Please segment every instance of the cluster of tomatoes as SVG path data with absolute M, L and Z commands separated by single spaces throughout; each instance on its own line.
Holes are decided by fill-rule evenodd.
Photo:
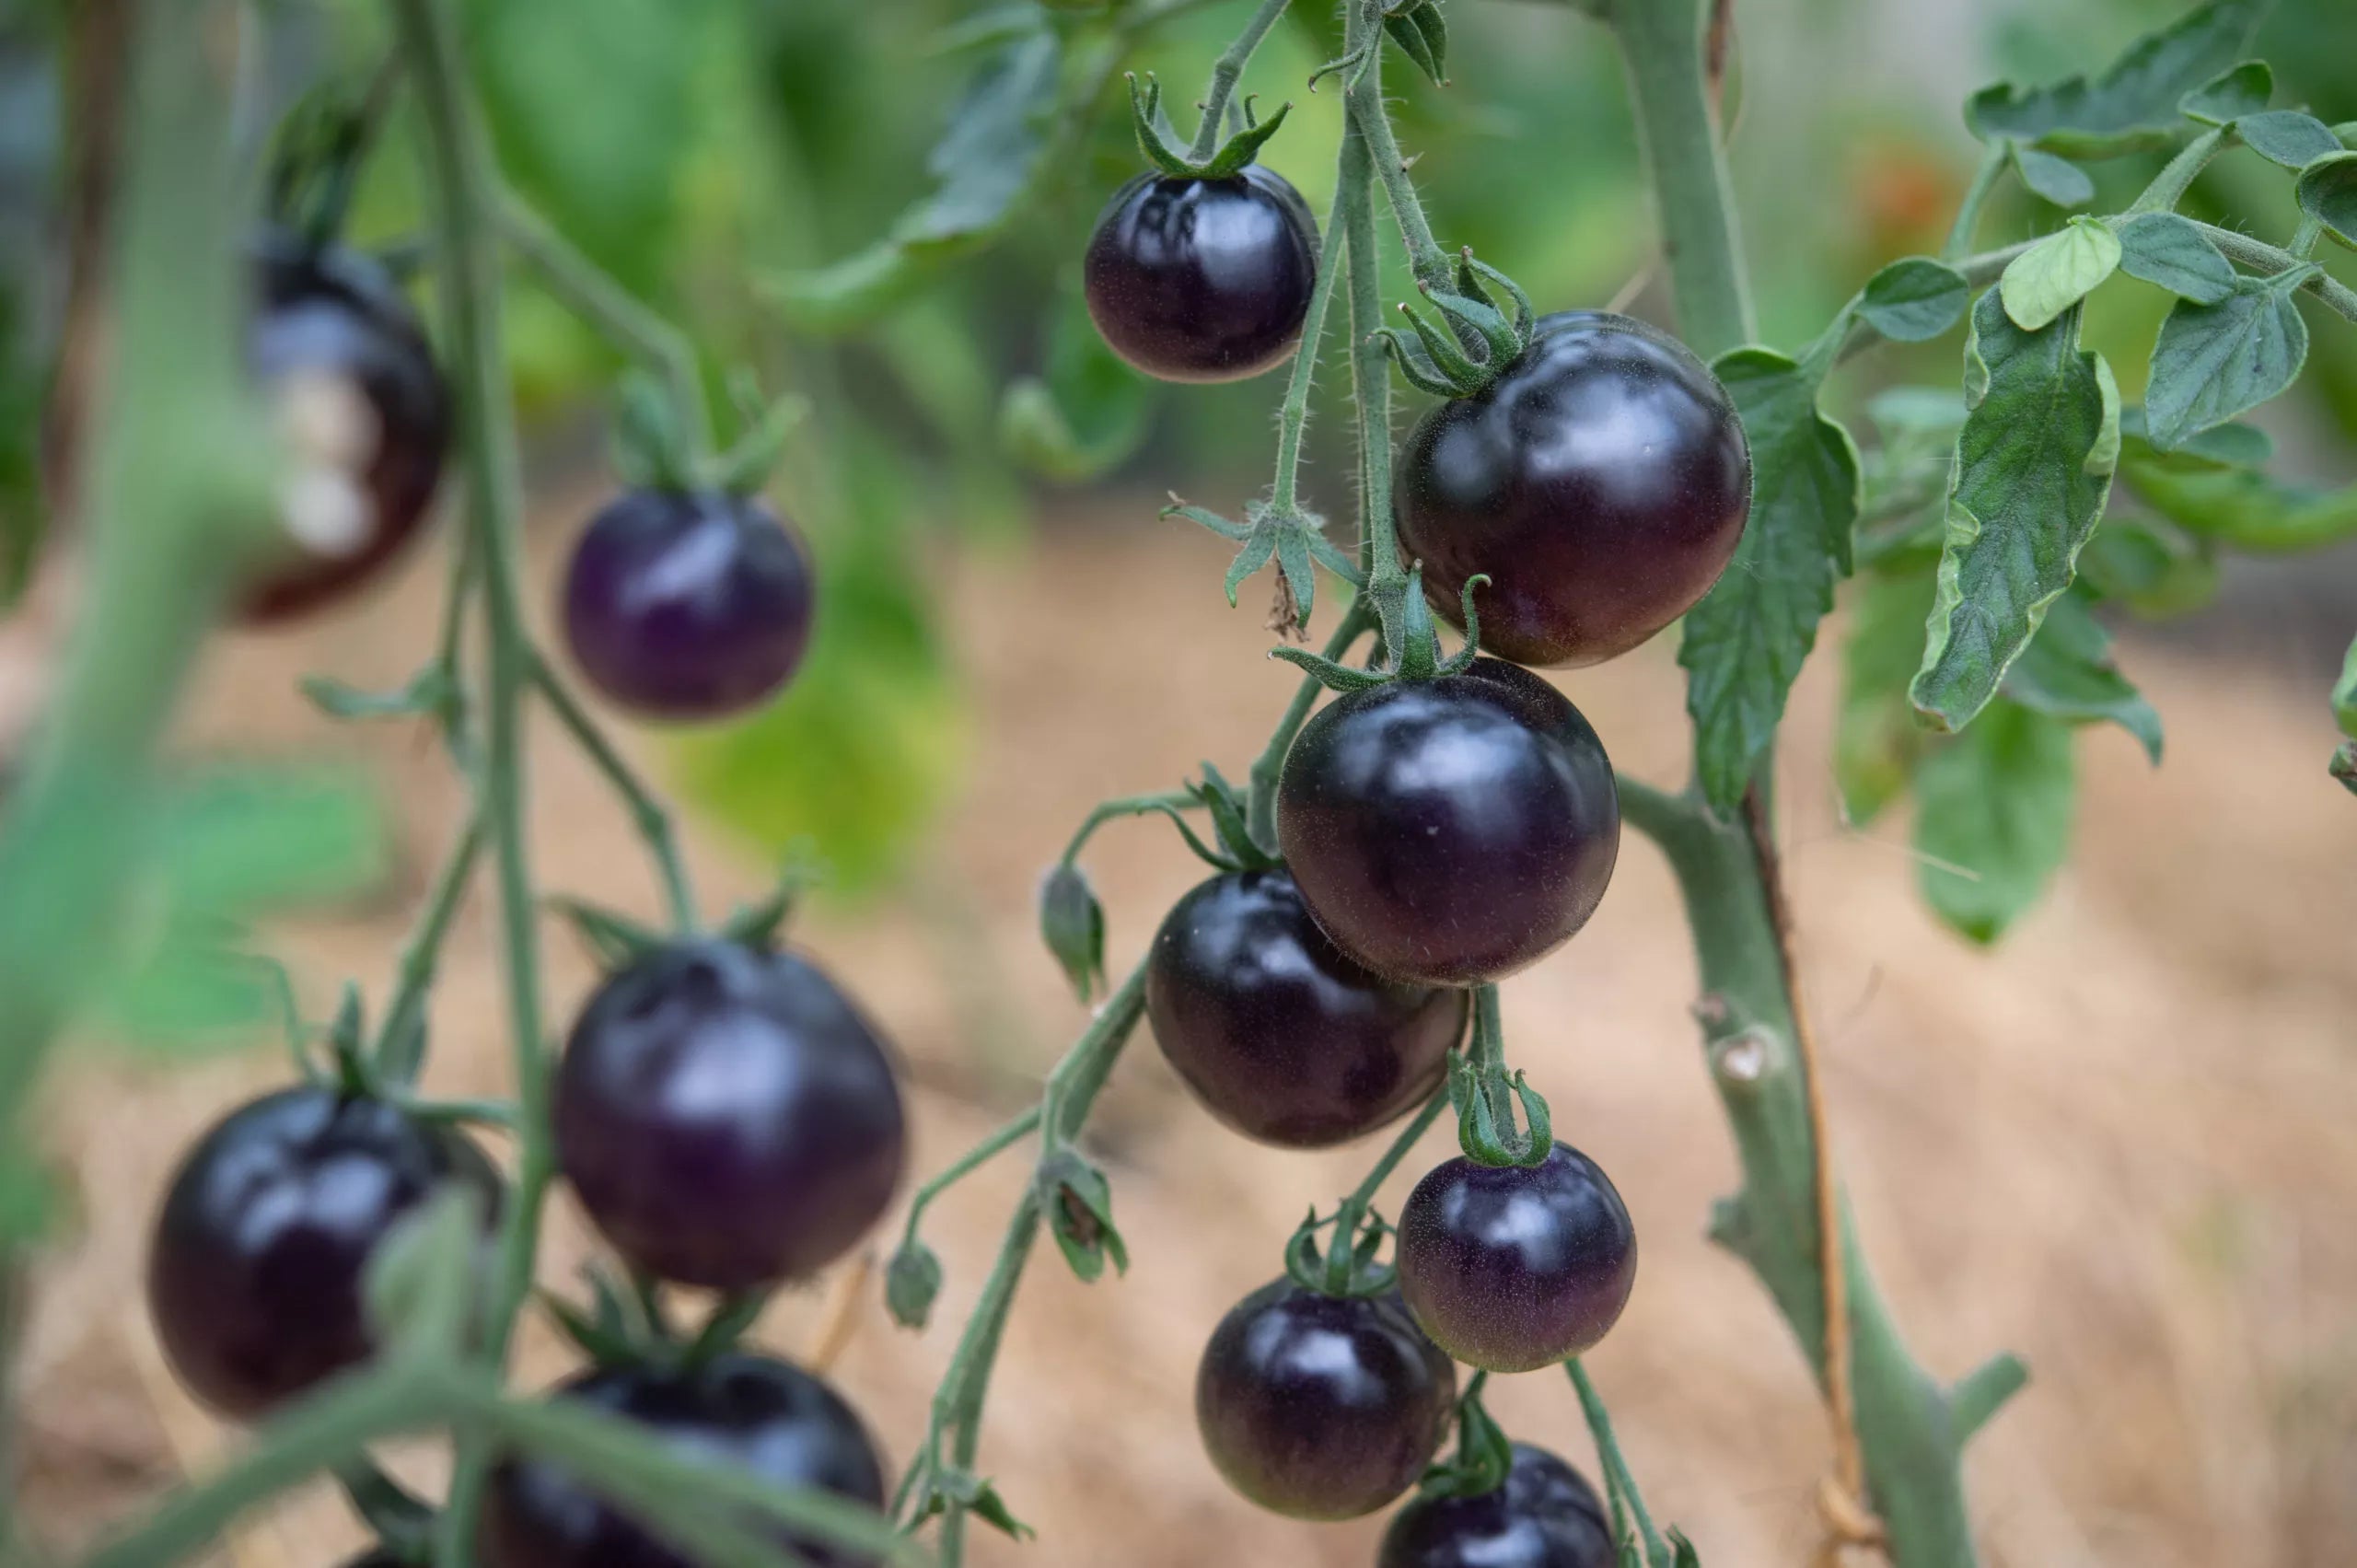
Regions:
M 555 1071 L 552 1116 L 556 1166 L 615 1253 L 640 1281 L 701 1288 L 737 1300 L 814 1273 L 849 1249 L 891 1202 L 904 1163 L 903 1111 L 885 1042 L 830 978 L 799 956 L 731 940 L 684 937 L 644 952 L 606 980 L 581 1009 Z M 395 1230 L 439 1192 L 468 1191 L 488 1232 L 504 1203 L 500 1176 L 468 1133 L 347 1051 L 331 1080 L 282 1089 L 237 1109 L 199 1139 L 172 1177 L 152 1242 L 146 1293 L 166 1358 L 186 1388 L 222 1415 L 250 1421 L 369 1361 L 378 1347 L 364 1297 L 366 1274 Z M 311 466 L 288 499 L 288 539 L 254 575 L 241 608 L 249 622 L 281 621 L 346 596 L 392 560 L 423 522 L 451 439 L 450 396 L 407 300 L 385 272 L 356 251 L 273 238 L 261 249 L 247 354 Z M 576 667 L 611 701 L 652 718 L 707 719 L 760 703 L 785 683 L 803 655 L 813 604 L 809 558 L 796 536 L 755 500 L 716 491 L 638 489 L 598 512 L 578 540 L 563 590 L 562 620 Z M 860 1417 L 819 1376 L 719 1337 L 687 1339 L 649 1317 L 553 1395 L 643 1424 L 696 1455 L 741 1465 L 777 1486 L 818 1486 L 881 1509 L 887 1470 Z M 683 1568 L 683 1560 L 559 1467 L 516 1458 L 493 1471 L 478 1548 L 491 1568 Z M 781 1543 L 824 1568 L 851 1560 L 790 1537 Z M 359 1562 L 389 1566 L 421 1543 L 389 1541 Z
M 1632 649 L 1691 608 L 1729 563 L 1747 517 L 1751 465 L 1736 409 L 1705 365 L 1666 334 L 1617 314 L 1547 316 L 1482 391 L 1435 406 L 1407 438 L 1397 470 L 1397 537 L 1436 612 L 1457 621 L 1466 584 L 1478 578 L 1481 656 L 1454 674 L 1391 679 L 1340 696 L 1313 715 L 1290 747 L 1277 787 L 1275 859 L 1202 882 L 1167 914 L 1149 953 L 1146 1012 L 1166 1057 L 1212 1114 L 1248 1138 L 1292 1148 L 1327 1147 L 1378 1130 L 1434 1098 L 1466 1032 L 1471 993 L 1552 952 L 1588 921 L 1612 876 L 1620 828 L 1614 775 L 1600 739 L 1574 706 L 1524 665 L 1588 665 Z M 1213 1331 L 1198 1371 L 1197 1418 L 1210 1457 L 1234 1488 L 1265 1508 L 1310 1520 L 1351 1519 L 1386 1506 L 1427 1475 L 1457 1403 L 1456 1362 L 1497 1374 L 1527 1371 L 1579 1355 L 1614 1325 L 1634 1283 L 1635 1236 L 1621 1199 L 1594 1161 L 1558 1142 L 1529 1165 L 1447 1160 L 1417 1184 L 1398 1222 L 1393 1270 L 1284 1277 L 1247 1296 Z M 1143 175 L 1116 194 L 1097 223 L 1086 260 L 1086 303 L 1107 343 L 1135 367 L 1166 380 L 1214 382 L 1260 374 L 1295 354 L 1317 280 L 1319 239 L 1305 202 L 1282 177 L 1255 165 L 1228 179 Z M 1604 1568 L 1616 1551 L 1593 1488 L 1554 1455 L 1520 1444 L 1487 1491 L 1434 1485 L 1396 1516 L 1382 1547 L 1382 1568 Z

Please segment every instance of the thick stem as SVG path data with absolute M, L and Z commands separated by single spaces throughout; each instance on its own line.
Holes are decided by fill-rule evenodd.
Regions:
M 392 0 L 397 28 L 417 91 L 428 157 L 471 534 L 484 599 L 487 656 L 485 752 L 479 784 L 484 829 L 494 850 L 517 1102 L 517 1165 L 482 1332 L 482 1357 L 491 1368 L 504 1365 L 519 1313 L 532 1288 L 542 1202 L 553 1173 L 549 1103 L 550 1061 L 541 1021 L 537 915 L 525 822 L 524 704 L 537 668 L 520 603 L 520 482 L 500 331 L 500 260 L 489 222 L 499 199 L 446 0 Z M 487 1458 L 479 1433 L 463 1435 L 435 1552 L 440 1568 L 469 1568 Z
M 699 928 L 698 911 L 671 816 L 653 791 L 642 781 L 573 693 L 544 662 L 534 658 L 533 681 L 563 726 L 623 801 L 657 868 L 675 929 L 689 934 Z
M 1211 158 L 1223 140 L 1225 111 L 1240 76 L 1261 41 L 1282 17 L 1292 0 L 1263 0 L 1247 25 L 1216 61 L 1202 105 L 1202 117 L 1189 155 L 1191 161 L 1200 164 Z
M 2230 127 L 2212 127 L 2197 135 L 2178 152 L 2127 209 L 2128 215 L 2174 210 L 2208 163 L 2231 144 L 2233 134 Z
M 2241 233 L 2206 224 L 2196 225 L 2230 260 L 2264 275 L 2274 275 L 2308 263 L 2304 258 Z M 2319 271 L 2312 274 L 2302 286 L 2317 296 L 2328 308 L 2347 319 L 2357 322 L 2357 291 Z
M 1362 559 L 1366 567 L 1365 597 L 1377 618 L 1390 656 L 1397 660 L 1403 645 L 1399 635 L 1408 576 L 1399 557 L 1393 510 L 1390 413 L 1390 365 L 1377 335 L 1383 324 L 1379 256 L 1374 234 L 1370 153 L 1364 119 L 1353 111 L 1343 134 L 1341 225 L 1349 250 L 1349 305 L 1361 502 Z M 1354 91 L 1363 87 L 1373 94 L 1373 120 L 1382 120 L 1379 71 L 1380 49 L 1376 49 Z M 1354 8 L 1353 27 L 1369 25 Z

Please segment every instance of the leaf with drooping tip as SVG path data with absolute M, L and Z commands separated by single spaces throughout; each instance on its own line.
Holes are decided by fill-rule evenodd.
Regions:
M 2164 739 L 2159 714 L 2118 668 L 2109 633 L 2096 619 L 2081 591 L 2056 599 L 2029 645 L 2008 671 L 2002 690 L 2008 698 L 2039 713 L 2074 723 L 2112 722 L 2138 739 L 2154 766 L 2161 761 Z
M 2038 899 L 2066 857 L 2075 804 L 2073 735 L 2069 724 L 2000 698 L 1965 733 L 1937 743 L 1917 772 L 1915 842 L 1922 895 L 1944 923 L 1977 943 L 1991 943 Z

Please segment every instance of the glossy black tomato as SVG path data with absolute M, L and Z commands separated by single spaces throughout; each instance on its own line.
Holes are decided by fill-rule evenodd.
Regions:
M 1290 875 L 1272 871 L 1224 874 L 1202 882 L 1173 907 L 1154 941 L 1147 973 L 1146 1008 L 1156 1040 L 1180 1078 L 1222 1123 L 1261 1142 L 1299 1148 L 1330 1146 L 1379 1128 L 1430 1097 L 1442 1079 L 1447 1053 L 1463 1036 L 1469 999 L 1462 990 L 1399 985 L 1378 978 L 1338 950 L 1313 922 Z
M 1561 1458 L 1532 1445 L 1515 1443 L 1511 1468 L 1501 1488 L 1469 1497 L 1423 1497 L 1411 1502 L 1391 1519 L 1381 1546 L 1376 1568 L 1613 1568 L 1617 1556 L 1606 1510 L 1591 1483 Z
M 1422 561 L 1427 595 L 1435 611 L 1457 623 L 1465 581 L 1485 572 L 1492 580 L 1476 598 L 1483 649 L 1527 665 L 1578 666 L 1610 658 L 1641 644 L 1688 610 L 1716 581 L 1736 551 L 1748 513 L 1752 465 L 1734 404 L 1707 366 L 1674 339 L 1633 319 L 1600 312 L 1571 312 L 1542 318 L 1531 346 L 1478 397 L 1444 402 L 1422 417 L 1401 449 L 1397 482 L 1399 535 L 1404 557 Z
M 763 953 L 721 940 L 696 940 L 662 947 L 610 978 L 592 995 L 575 1026 L 554 1082 L 554 1131 L 559 1164 L 593 1221 L 625 1260 L 664 1281 L 724 1290 L 748 1290 L 810 1273 L 842 1254 L 876 1222 L 890 1201 L 903 1167 L 904 1114 L 885 1047 L 868 1021 L 819 969 L 793 953 Z
M 884 1469 L 868 1433 L 853 1409 L 827 1383 L 788 1364 L 748 1353 L 727 1353 L 684 1373 L 630 1367 L 592 1371 L 562 1387 L 554 1397 L 641 1424 L 700 1463 L 736 1465 L 778 1488 L 819 1488 L 880 1511 L 886 1494 Z M 478 1551 L 487 1568 L 696 1568 L 696 1560 L 680 1554 L 552 1462 L 526 1458 L 502 1463 L 493 1472 L 483 1509 Z M 862 1568 L 873 1560 L 780 1533 L 776 1543 L 819 1568 Z
M 374 1348 L 363 1296 L 363 1277 L 374 1251 L 401 1221 L 449 1182 L 475 1190 L 488 1222 L 499 1203 L 500 1181 L 482 1152 L 464 1135 L 374 1099 L 345 1098 L 328 1088 L 300 1087 L 267 1095 L 235 1110 L 199 1139 L 172 1177 L 153 1237 L 146 1283 L 151 1313 L 167 1361 L 190 1392 L 224 1415 L 251 1419 L 369 1357 Z
M 1625 1205 L 1605 1173 L 1585 1155 L 1559 1142 L 1537 1167 L 1489 1167 L 1459 1156 L 1437 1167 L 1421 1180 L 1400 1213 L 1396 1255 L 1399 1289 L 1417 1321 L 1442 1349 L 1467 1364 L 1499 1373 L 1523 1372 L 1560 1362 L 1593 1347 L 1617 1322 L 1632 1289 L 1637 1263 L 1636 1236 Z
M 343 1568 L 414 1568 L 401 1558 L 389 1551 L 379 1548 L 347 1561 Z
M 1240 1494 L 1272 1512 L 1311 1520 L 1344 1520 L 1380 1509 L 1417 1481 L 1447 1431 L 1456 1398 L 1455 1367 L 1411 1319 L 1396 1295 L 1354 1298 L 1329 1297 L 1280 1279 L 1248 1296 L 1221 1321 L 1203 1352 L 1196 1386 L 1196 1413 L 1206 1450 L 1220 1473 Z
M 1341 949 L 1375 972 L 1406 983 L 1469 985 L 1510 974 L 1553 949 L 1584 925 L 1605 893 L 1617 856 L 1620 819 L 1611 764 L 1595 732 L 1570 702 L 1538 677 L 1498 660 L 1478 659 L 1466 672 L 1428 681 L 1399 681 L 1338 698 L 1310 718 L 1292 746 L 1281 776 L 1277 817 L 1280 841 L 1293 876 L 1317 922 Z
M 597 514 L 577 542 L 563 588 L 562 617 L 572 658 L 593 685 L 611 701 L 647 717 L 672 720 L 713 720 L 757 706 L 778 691 L 797 668 L 808 643 L 815 590 L 810 561 L 799 536 L 757 499 L 721 494 L 634 491 L 616 498 Z
M 360 587 L 398 554 L 424 521 L 446 458 L 451 436 L 451 401 L 416 316 L 391 276 L 370 258 L 340 247 L 310 248 L 281 235 L 264 239 L 256 264 L 257 308 L 246 335 L 246 360 L 271 399 L 295 454 L 280 518 L 286 535 L 242 597 L 241 613 L 250 624 L 296 617 Z
M 1134 367 L 1164 380 L 1219 383 L 1256 376 L 1287 360 L 1298 341 L 1317 275 L 1318 243 L 1316 225 L 1299 192 L 1280 176 L 1255 163 L 1230 179 L 1204 180 L 1143 174 L 1118 190 L 1100 216 L 1085 255 L 1084 284 L 1089 313 L 1108 344 Z

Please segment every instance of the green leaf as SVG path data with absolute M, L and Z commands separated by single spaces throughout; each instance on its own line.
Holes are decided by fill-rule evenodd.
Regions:
M 2161 761 L 2163 740 L 2162 724 L 2155 710 L 2117 668 L 2109 635 L 2081 594 L 2073 593 L 2056 600 L 2033 641 L 2007 673 L 2003 688 L 2006 697 L 2038 712 L 2073 723 L 2113 722 L 2124 728 L 2142 744 L 2154 765 Z
M 1721 357 L 1714 367 L 1737 406 L 1749 443 L 1754 472 L 1750 516 L 1734 560 L 1712 589 L 1687 615 L 1678 658 L 1689 672 L 1688 707 L 1696 726 L 1698 765 L 1707 799 L 1722 814 L 1735 809 L 1782 716 L 1787 694 L 1815 641 L 1817 623 L 1831 607 L 1834 583 L 1847 570 L 1861 488 L 1859 456 L 1848 432 L 1817 410 L 1817 372 L 1766 349 L 1744 348 Z
M 1910 690 L 1911 701 L 1939 727 L 1960 730 L 1993 697 L 2007 668 L 2034 634 L 2048 605 L 2069 587 L 2077 554 L 2104 512 L 2111 475 L 2098 457 L 2117 438 L 2118 414 L 2100 356 L 2080 350 L 2075 309 L 2035 333 L 2022 331 L 2009 319 L 1994 289 L 1976 306 L 1967 355 L 1967 386 L 1980 389 L 1957 439 L 1957 459 L 1948 495 L 1946 531 L 1924 660 Z
M 1102 906 L 1084 873 L 1074 864 L 1058 864 L 1042 882 L 1039 897 L 1039 928 L 1043 942 L 1064 971 L 1079 1001 L 1086 1003 L 1106 980 L 1104 959 L 1106 920 Z
M 2008 154 L 2023 184 L 2040 199 L 2051 204 L 2067 209 L 2082 206 L 2092 201 L 2096 191 L 2092 178 L 2076 165 L 2064 158 L 2009 140 Z
M 2217 304 L 2234 292 L 2237 274 L 2226 258 L 2192 221 L 2172 212 L 2151 212 L 2129 217 L 2117 231 L 2121 249 L 2119 270 L 2199 304 Z
M 2303 170 L 2296 187 L 2297 200 L 2304 213 L 2322 224 L 2327 233 L 2344 247 L 2357 249 L 2357 152 L 2345 152 L 2317 160 Z
M 180 784 L 161 807 L 155 864 L 172 908 L 214 916 L 236 916 L 346 896 L 381 877 L 388 860 L 383 814 L 365 776 L 346 770 L 273 768 L 221 771 Z
M 2016 325 L 2029 332 L 2043 328 L 2076 304 L 2111 274 L 2122 260 L 2122 242 L 2106 226 L 2087 219 L 2074 218 L 2063 228 L 2045 238 L 2007 265 L 1998 285 L 2006 312 Z
M 1953 268 L 1929 258 L 1910 257 L 1892 262 L 1877 272 L 1860 293 L 1856 313 L 1887 340 L 1906 343 L 1927 341 L 1942 334 L 1958 320 L 1971 299 L 1968 281 Z
M 2163 453 L 2131 439 L 2123 446 L 2120 476 L 2147 505 L 2189 532 L 2239 551 L 2258 553 L 2291 553 L 2320 548 L 2357 536 L 2357 484 L 2328 492 L 2279 482 L 2249 468 L 2212 461 L 2184 451 Z
M 2357 737 L 2357 641 L 2352 641 L 2332 691 L 2332 702 L 2337 721 L 2345 736 Z
M 2078 565 L 2078 580 L 2104 600 L 2119 602 L 2146 618 L 2167 618 L 2200 608 L 2215 598 L 2221 581 L 2213 552 L 2177 531 L 2138 519 L 2107 517 L 2083 551 Z
M 1929 737 L 1916 718 L 1908 695 L 1909 683 L 1922 662 L 1926 622 L 1934 598 L 1934 577 L 1924 573 L 1902 575 L 1864 575 L 1852 603 L 1843 653 L 1842 683 L 1835 736 L 1834 766 L 1846 817 L 1856 825 L 1867 824 L 1905 790 Z
M 1965 733 L 1936 744 L 1915 775 L 1918 813 L 1914 835 L 1921 889 L 1937 917 L 1974 942 L 1991 943 L 2038 900 L 2066 855 L 2076 802 L 2073 729 L 2060 720 L 2000 699 Z
M 2329 128 L 2309 114 L 2295 110 L 2277 110 L 2246 116 L 2235 122 L 2235 131 L 2245 143 L 2268 160 L 2296 171 L 2317 159 L 2340 154 L 2344 148 Z
M 2180 101 L 2242 59 L 2268 7 L 2268 0 L 2212 0 L 2168 27 L 2138 40 L 2096 79 L 2076 75 L 2050 86 L 2029 88 L 2007 83 L 1983 89 L 1968 101 L 1965 119 L 1975 134 L 1984 140 L 2003 134 L 2052 152 L 2078 157 L 2105 157 L 2167 145 L 2180 126 Z
M 2316 268 L 2298 267 L 2270 278 L 2240 278 L 2233 293 L 2215 306 L 2178 300 L 2164 320 L 2153 355 L 2144 409 L 2150 440 L 2165 451 L 2276 396 L 2295 380 L 2307 354 L 2308 333 L 2293 295 Z
M 988 244 L 1004 228 L 1056 161 L 1048 156 L 1060 133 L 1062 51 L 1058 33 L 1045 29 L 1015 38 L 991 58 L 962 95 L 926 162 L 934 189 L 902 212 L 884 238 L 862 251 L 825 268 L 771 280 L 787 312 L 807 327 L 839 331 L 859 324 L 906 296 L 939 265 Z
M 1446 23 L 1436 0 L 1422 0 L 1401 10 L 1386 13 L 1384 29 L 1394 43 L 1436 85 L 1446 85 Z
M 2266 464 L 2274 454 L 2274 440 L 2258 425 L 2237 422 L 2217 425 L 2190 436 L 2169 455 L 2170 460 L 2214 466 L 2222 465 L 2255 467 Z M 2141 405 L 2121 410 L 2122 436 L 2149 445 L 2145 411 Z
M 2262 60 L 2247 60 L 2235 65 L 2181 99 L 2179 108 L 2187 117 L 2211 125 L 2225 125 L 2245 115 L 2263 110 L 2273 94 L 2272 69 Z
M 1010 458 L 1042 477 L 1063 484 L 1097 480 L 1135 452 L 1148 431 L 1152 401 L 1149 383 L 1111 352 L 1088 318 L 1077 289 L 1068 290 L 1050 326 L 1044 375 L 1020 377 L 1009 384 L 1000 408 L 999 436 Z

